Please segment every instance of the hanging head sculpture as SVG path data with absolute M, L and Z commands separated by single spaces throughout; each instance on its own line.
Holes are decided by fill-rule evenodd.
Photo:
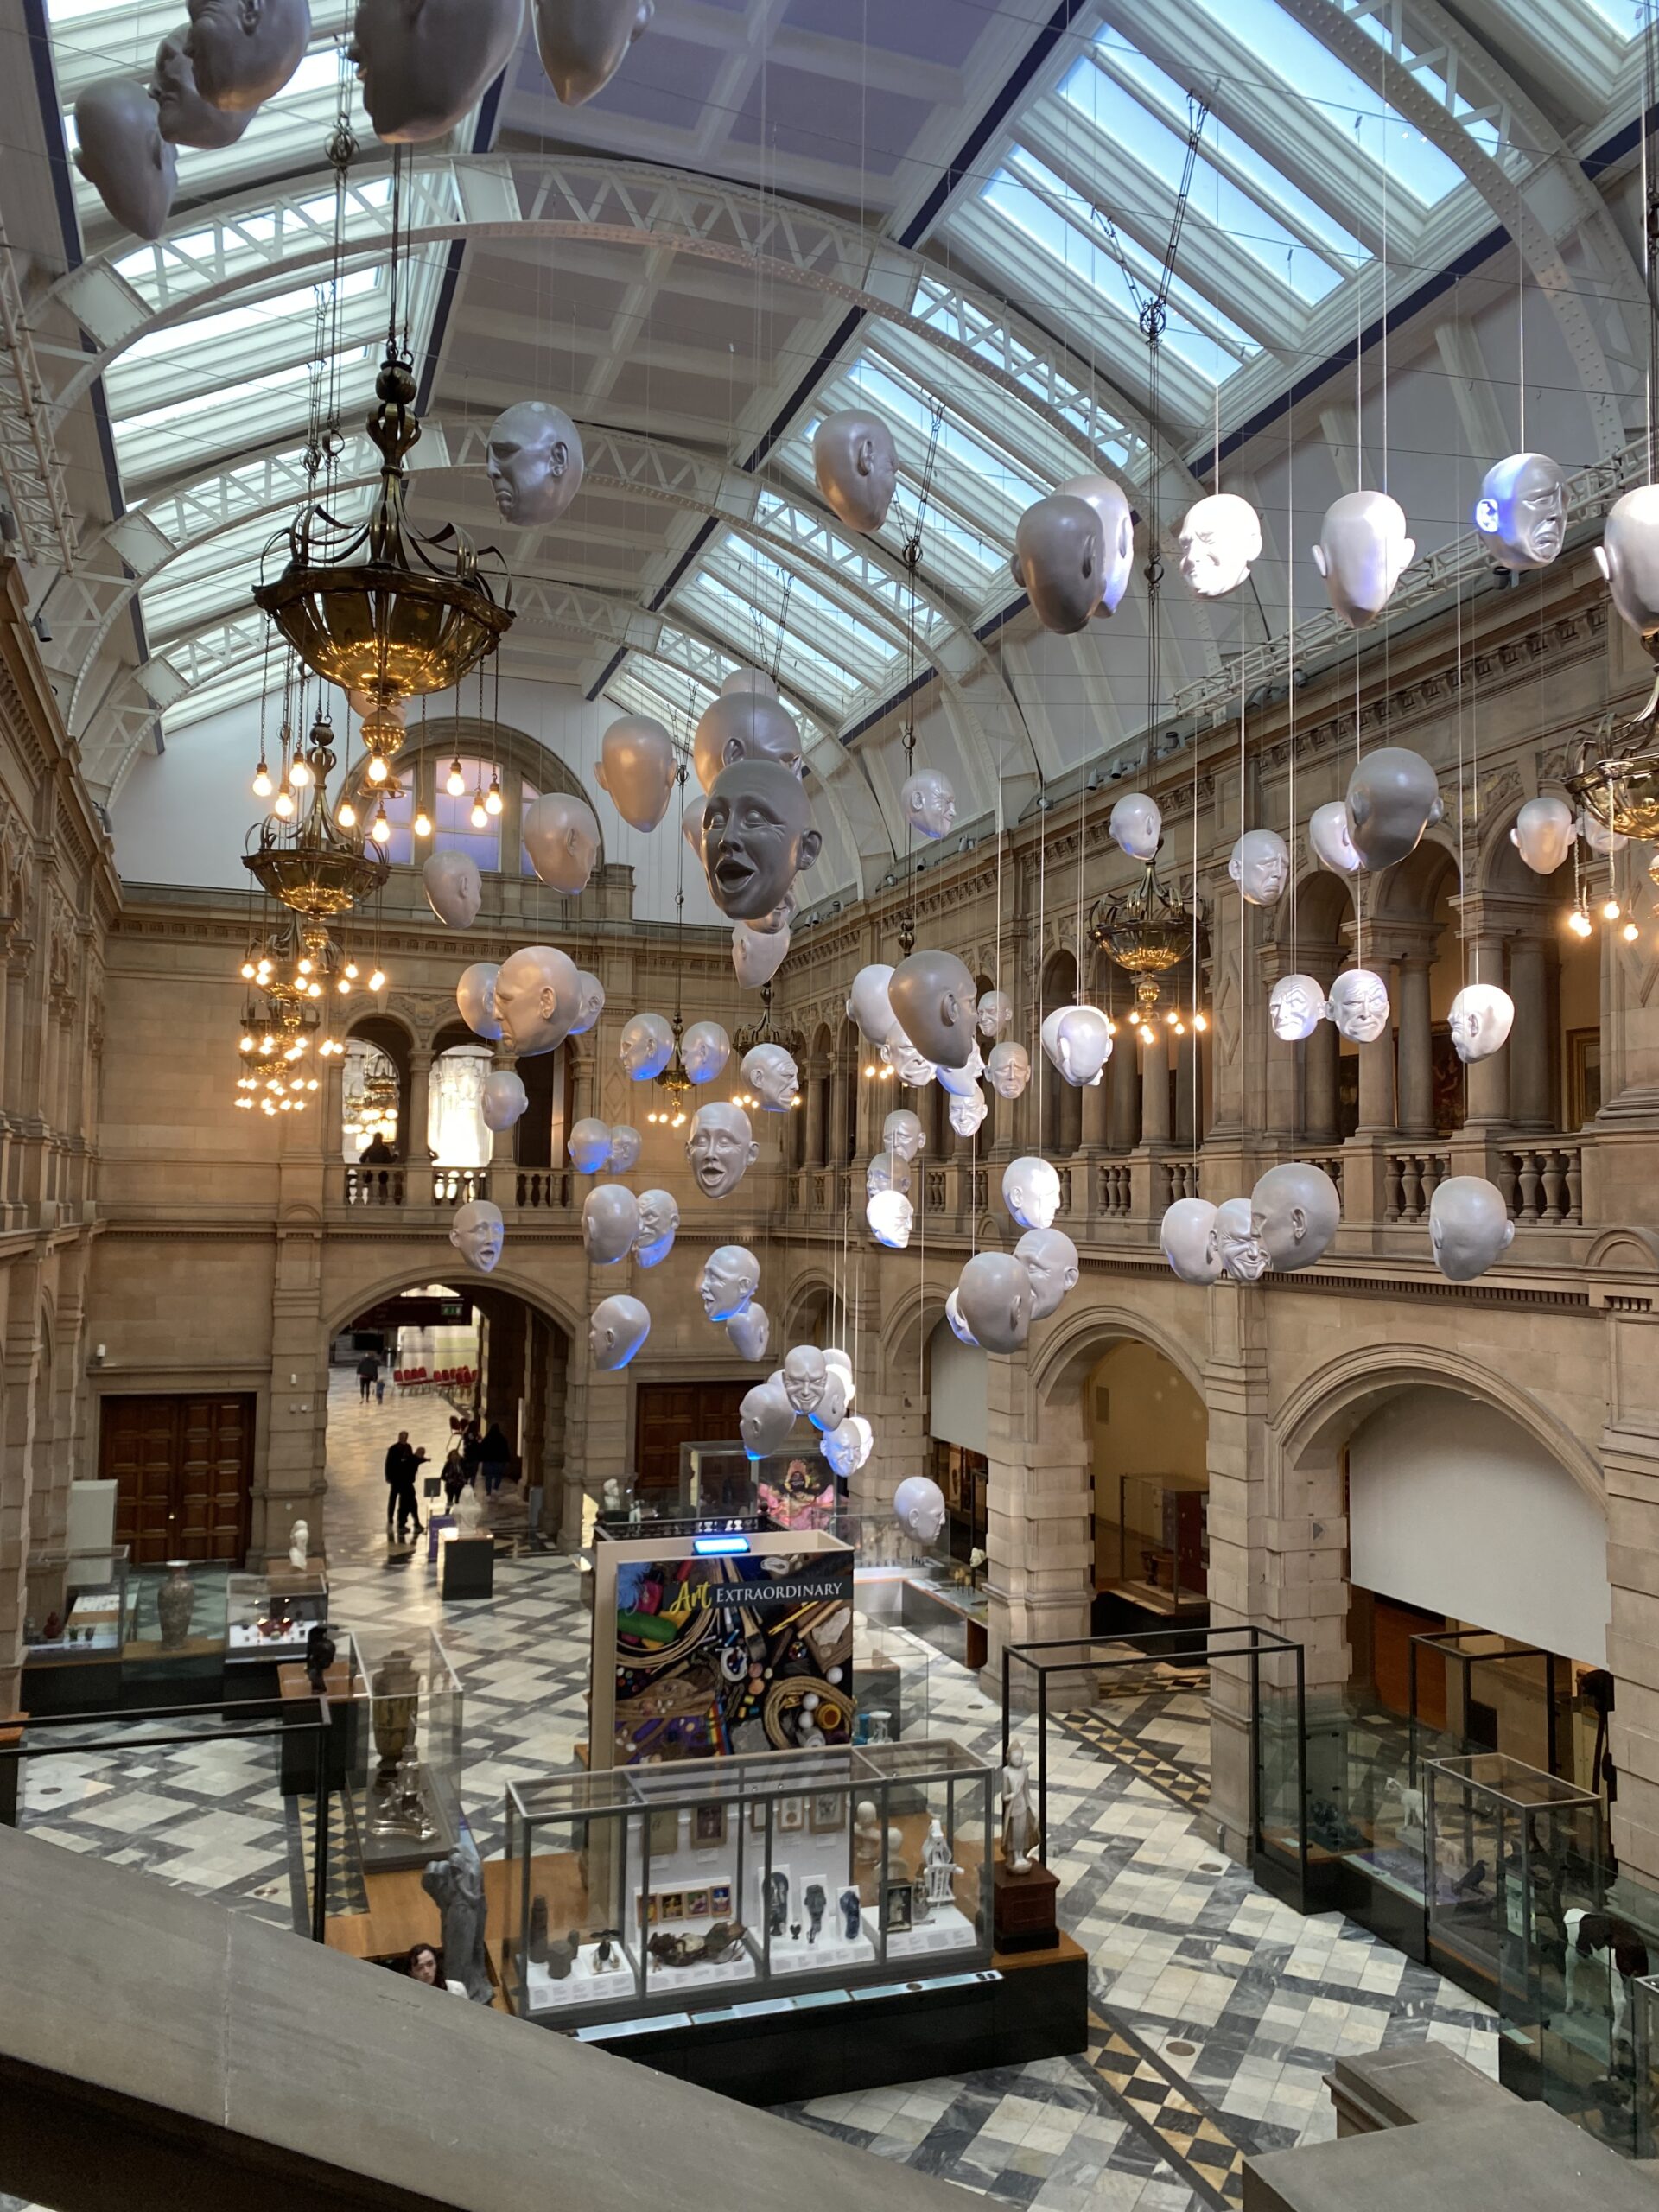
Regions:
M 1116 613 L 1128 583 L 1134 556 L 1133 514 L 1128 497 L 1117 484 L 1103 474 L 1090 474 L 1063 481 L 1057 488 L 1058 495 L 1081 499 L 1093 509 L 1101 524 L 1103 554 L 1098 594 L 1098 610 L 1109 616 Z
M 633 42 L 645 32 L 654 15 L 654 0 L 532 0 L 537 43 L 543 67 L 561 104 L 572 106 L 586 103 L 605 86 L 621 65 Z
M 532 1057 L 554 1050 L 569 1034 L 579 1005 L 580 987 L 575 965 L 562 950 L 543 945 L 520 947 L 501 965 L 495 982 L 494 1009 L 505 1049 L 519 1057 Z
M 675 785 L 678 766 L 671 735 L 662 724 L 646 715 L 626 715 L 607 726 L 601 741 L 601 757 L 594 770 L 594 780 L 613 802 L 623 819 L 637 830 L 646 833 L 655 829 L 666 816 Z
M 1472 517 L 1484 551 L 1498 567 L 1515 571 L 1538 569 L 1551 565 L 1564 548 L 1567 518 L 1566 474 L 1558 462 L 1541 454 L 1522 452 L 1498 461 L 1486 473 Z
M 693 737 L 693 767 L 700 785 L 709 793 L 721 770 L 742 760 L 770 761 L 800 777 L 803 766 L 802 744 L 798 725 L 776 695 L 749 690 L 720 694 L 699 718 Z
M 693 1178 L 702 1194 L 712 1198 L 722 1198 L 734 1191 L 760 1153 L 746 1112 L 729 1101 L 715 1101 L 700 1107 L 693 1117 L 686 1147 Z
M 1087 499 L 1056 493 L 1034 502 L 1020 517 L 1009 566 L 1014 582 L 1024 590 L 1041 626 L 1056 634 L 1074 634 L 1084 630 L 1099 606 L 1104 557 L 1104 536 L 1099 515 Z
M 702 855 L 708 887 L 715 903 L 729 919 L 753 924 L 780 904 L 799 872 L 816 861 L 822 844 L 801 780 L 782 765 L 769 760 L 742 759 L 722 769 L 709 789 L 703 820 Z
M 1619 616 L 1646 642 L 1659 633 L 1659 485 L 1646 485 L 1624 493 L 1608 511 L 1602 541 L 1594 556 Z
M 821 422 L 813 438 L 814 472 L 819 493 L 839 520 L 855 531 L 872 536 L 883 527 L 898 480 L 898 461 L 892 433 L 879 417 L 859 408 L 832 412 Z
M 569 414 L 551 403 L 527 399 L 507 408 L 493 423 L 486 445 L 486 467 L 500 516 L 507 521 L 524 526 L 546 524 L 560 519 L 575 499 L 582 481 L 584 461 L 580 436 Z
M 200 94 L 186 48 L 187 30 L 181 29 L 170 33 L 159 44 L 148 89 L 156 104 L 160 135 L 172 146 L 219 151 L 238 142 L 251 122 L 254 109 L 228 111 L 213 106 Z
M 377 137 L 387 143 L 421 143 L 446 135 L 471 111 L 511 60 L 523 28 L 524 0 L 358 0 L 348 57 L 356 66 L 366 110 Z
M 1249 577 L 1253 563 L 1262 555 L 1263 542 L 1260 521 L 1252 505 L 1237 494 L 1217 493 L 1199 499 L 1186 513 L 1178 532 L 1182 575 L 1191 588 L 1202 598 L 1217 598 L 1236 588 Z
M 187 0 L 190 26 L 184 42 L 199 92 L 212 106 L 232 110 L 255 109 L 283 88 L 303 60 L 312 31 L 308 0 Z
M 576 897 L 586 888 L 599 855 L 600 837 L 597 818 L 583 799 L 566 792 L 543 793 L 524 811 L 522 826 L 522 842 L 541 880 L 564 896 Z
M 157 103 L 138 79 L 111 76 L 85 87 L 75 102 L 76 167 L 98 193 L 106 210 L 122 226 L 141 238 L 156 239 L 164 228 L 176 185 L 177 156 L 161 133 Z
M 965 1067 L 975 1048 L 976 997 L 973 976 L 957 955 L 935 950 L 919 950 L 908 955 L 893 971 L 888 987 L 889 1003 L 906 1041 L 932 1066 Z
M 1334 611 L 1354 630 L 1367 626 L 1379 617 L 1416 551 L 1402 508 L 1388 493 L 1375 490 L 1362 490 L 1339 497 L 1327 510 L 1313 557 Z

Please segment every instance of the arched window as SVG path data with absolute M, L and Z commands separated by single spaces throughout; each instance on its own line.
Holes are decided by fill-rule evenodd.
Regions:
M 429 1081 L 428 1144 L 440 1166 L 475 1168 L 489 1162 L 493 1139 L 480 1110 L 483 1084 L 492 1067 L 492 1055 L 486 1046 L 460 1045 L 440 1052 L 433 1058 Z
M 459 795 L 448 790 L 451 765 L 446 761 L 438 766 L 434 811 L 435 835 L 432 847 L 461 851 L 472 858 L 481 871 L 498 871 L 500 867 L 499 815 L 488 815 L 484 829 L 474 828 L 471 818 L 474 808 L 488 791 L 496 772 L 493 764 L 474 755 L 459 758 L 459 767 L 465 788 Z M 401 857 L 394 849 L 392 858 Z

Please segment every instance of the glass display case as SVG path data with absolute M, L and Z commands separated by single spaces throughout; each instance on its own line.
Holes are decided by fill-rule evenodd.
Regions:
M 735 1991 L 788 2002 L 889 1977 L 896 1966 L 911 1976 L 989 1966 L 994 1770 L 951 1742 L 921 1740 L 836 1751 L 771 1753 L 509 1784 L 506 1806 L 507 1901 L 498 1955 L 501 1984 L 518 2013 L 558 2027 L 723 2006 Z
M 928 1643 L 938 1655 L 976 1672 L 988 1662 L 989 1606 L 981 1568 L 931 1554 L 904 1578 L 899 1615 L 900 1625 Z
M 853 1742 L 857 1745 L 877 1745 L 926 1735 L 929 1721 L 930 1647 L 889 1618 L 873 1618 L 856 1607 L 855 1612 L 854 1675 L 856 1689 Z
M 135 1567 L 129 1576 L 129 1618 L 124 1656 L 127 1664 L 198 1671 L 221 1669 L 225 1654 L 228 1583 L 232 1569 L 223 1560 L 172 1560 L 161 1565 Z
M 1097 1534 L 1097 1575 L 1106 1588 L 1142 1610 L 1166 1617 L 1201 1611 L 1208 1605 L 1208 1478 L 1203 1475 L 1119 1474 L 1116 1518 L 1103 1517 Z
M 26 1659 L 39 1660 L 115 1656 L 123 1644 L 126 1619 L 129 1548 L 115 1546 L 98 1548 L 44 1551 L 31 1554 L 25 1571 L 24 1639 Z
M 464 1696 L 458 1679 L 437 1637 L 414 1631 L 401 1638 L 387 1632 L 367 1636 L 355 1630 L 352 1635 L 363 1687 L 356 1693 L 359 1708 L 346 1793 L 360 1865 L 365 1873 L 418 1868 L 453 1848 L 459 1833 Z
M 285 1566 L 273 1589 L 273 1578 L 263 1573 L 232 1573 L 226 1579 L 226 1663 L 272 1662 L 303 1660 L 310 1628 L 327 1618 L 327 1583 L 322 1574 L 297 1573 Z

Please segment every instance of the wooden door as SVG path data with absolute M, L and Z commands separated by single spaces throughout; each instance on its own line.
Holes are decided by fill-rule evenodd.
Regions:
M 681 1445 L 728 1439 L 734 1446 L 740 1441 L 739 1407 L 751 1383 L 744 1380 L 641 1384 L 638 1388 L 636 1431 L 636 1488 L 641 1495 L 674 1491 L 678 1484 Z
M 239 1566 L 246 1551 L 250 1516 L 255 1402 L 252 1395 L 208 1394 L 107 1396 L 100 1402 L 99 1474 L 118 1483 L 114 1541 L 130 1545 L 133 1565 L 154 1565 L 175 1559 L 221 1560 Z

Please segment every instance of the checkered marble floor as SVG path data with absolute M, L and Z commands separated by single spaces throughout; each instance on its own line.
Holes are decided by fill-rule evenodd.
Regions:
M 788 2119 L 1004 2202 L 1068 2212 L 1189 2212 L 1239 2206 L 1243 2156 L 1330 2134 L 1335 2125 L 1321 2077 L 1337 2056 L 1400 2042 L 1440 2041 L 1496 2074 L 1494 2018 L 1485 2007 L 1335 1914 L 1302 1919 L 1206 1844 L 1193 1816 L 1207 1792 L 1208 1719 L 1194 1678 L 1148 1668 L 1050 1728 L 1048 1861 L 1060 1877 L 1062 1920 L 1090 1955 L 1090 2048 L 1072 2058 L 785 2107 Z M 496 1510 L 511 1547 L 498 1560 L 493 1601 L 441 1608 L 423 1548 L 387 1545 L 381 1461 L 400 1427 L 441 1462 L 449 1409 L 434 1398 L 360 1406 L 353 1377 L 338 1376 L 330 1403 L 328 1524 L 333 1617 L 365 1634 L 437 1629 L 466 1688 L 464 1801 L 482 1853 L 499 1850 L 505 1785 L 572 1766 L 586 1724 L 588 1627 L 575 1563 L 537 1548 L 512 1492 Z M 67 1847 L 143 1867 L 292 1929 L 305 1925 L 309 1841 L 295 1801 L 283 1798 L 269 1746 L 206 1744 L 110 1760 L 66 1755 L 29 1767 L 24 1825 Z M 993 1760 L 1000 1755 L 1000 1713 L 964 1669 L 928 1655 L 929 1729 Z M 907 1639 L 886 1621 L 873 1634 L 888 1649 Z

